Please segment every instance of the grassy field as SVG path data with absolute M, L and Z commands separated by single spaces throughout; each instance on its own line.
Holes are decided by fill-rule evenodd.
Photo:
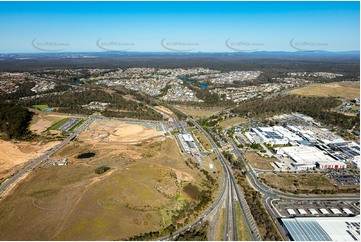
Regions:
M 340 191 L 355 188 L 359 190 L 359 186 L 342 186 L 338 187 L 333 185 L 333 184 L 325 175 L 321 174 L 279 174 L 263 173 L 265 174 L 260 174 L 260 178 L 267 184 L 277 189 L 286 191 L 290 192 L 299 191 L 311 191 L 315 190 L 332 191 Z
M 72 141 L 53 156 L 52 159 L 68 158 L 70 164 L 62 167 L 58 166 L 42 167 L 35 170 L 11 195 L 1 200 L 0 207 L 0 240 L 123 240 L 131 236 L 161 229 L 170 224 L 172 215 L 186 200 L 176 198 L 180 195 L 184 183 L 191 183 L 200 188 L 204 188 L 199 172 L 188 167 L 185 163 L 174 140 L 166 137 L 163 141 L 155 142 L 144 142 L 138 145 L 102 144 L 95 144 L 84 141 Z M 108 165 L 111 169 L 101 175 L 95 174 L 95 169 L 102 165 Z M 75 157 L 85 152 L 94 152 L 95 156 L 88 159 L 79 159 Z M 153 150 L 151 154 L 144 156 L 149 150 Z
M 70 118 L 65 118 L 57 122 L 48 128 L 48 130 L 56 130 L 62 125 L 66 123 L 69 119 Z
M 217 222 L 216 222 L 214 234 L 214 240 L 219 241 L 223 241 L 224 239 L 225 228 L 226 214 L 226 209 L 224 208 L 223 207 L 219 213 L 219 218 Z
M 309 96 L 333 97 L 339 97 L 347 99 L 359 98 L 360 96 L 360 83 L 330 83 L 328 84 L 318 84 L 305 87 L 291 91 L 290 94 L 293 94 Z
M 198 130 L 194 130 L 194 132 L 193 132 L 196 137 L 201 144 L 206 150 L 206 151 L 210 151 L 212 147 L 210 143 L 206 137 Z
M 219 107 L 201 108 L 189 106 L 181 105 L 174 105 L 175 108 L 184 113 L 196 119 L 210 116 L 222 110 L 222 109 L 223 108 Z
M 267 170 L 274 170 L 274 169 L 271 164 L 272 163 L 276 161 L 278 161 L 274 158 L 265 158 L 258 155 L 257 153 L 253 152 L 246 152 L 245 155 L 248 161 L 249 161 L 253 168 Z
M 47 109 L 48 107 L 48 105 L 44 104 L 46 105 L 35 105 L 31 107 L 38 110 L 40 111 L 43 111 Z
M 243 124 L 247 122 L 247 120 L 243 118 L 237 117 L 232 117 L 232 118 L 221 121 L 219 124 L 223 129 L 228 128 L 230 128 L 234 126 Z
M 250 241 L 251 239 L 251 238 L 247 229 L 246 224 L 241 213 L 241 210 L 238 203 L 236 203 L 235 207 L 236 211 L 237 221 L 238 239 L 240 241 Z
M 217 172 L 218 173 L 223 173 L 222 168 L 218 159 L 216 155 L 217 154 L 211 153 L 209 156 L 209 157 L 213 162 L 214 166 L 215 165 Z

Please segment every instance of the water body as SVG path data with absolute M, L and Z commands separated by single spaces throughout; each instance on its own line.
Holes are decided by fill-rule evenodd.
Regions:
M 201 90 L 202 89 L 204 89 L 208 87 L 206 84 L 202 83 L 200 85 Z
M 184 78 L 180 78 L 180 80 L 189 82 L 193 83 L 191 82 L 196 82 L 196 81 L 188 78 L 182 77 Z
M 184 188 L 183 186 L 183 192 L 192 199 L 196 199 L 200 194 L 200 193 L 199 189 L 195 186 L 191 184 L 187 184 Z
M 89 152 L 88 153 L 84 153 L 80 155 L 77 156 L 78 159 L 81 159 L 90 158 L 96 155 L 94 154 L 96 153 Z
M 188 78 L 182 77 L 184 78 L 180 78 L 180 80 L 190 82 L 191 83 L 196 82 L 198 81 L 194 80 Z M 202 89 L 204 89 L 208 87 L 207 84 L 201 83 L 200 83 L 199 87 Z

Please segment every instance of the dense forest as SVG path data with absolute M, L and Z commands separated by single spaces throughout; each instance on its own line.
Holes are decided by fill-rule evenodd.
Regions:
M 280 96 L 268 99 L 264 99 L 250 100 L 242 103 L 233 110 L 234 113 L 244 116 L 254 116 L 263 117 L 286 113 L 298 112 L 307 115 L 316 119 L 327 125 L 335 125 L 342 129 L 352 129 L 354 126 L 359 127 L 360 118 L 359 115 L 355 116 L 350 116 L 333 111 L 334 108 L 341 104 L 341 101 L 335 98 L 313 97 L 308 97 L 289 95 L 284 96 Z
M 0 102 L 0 127 L 1 137 L 4 139 L 23 139 L 30 134 L 28 127 L 31 121 L 33 114 L 32 112 L 28 111 L 28 109 L 13 103 Z

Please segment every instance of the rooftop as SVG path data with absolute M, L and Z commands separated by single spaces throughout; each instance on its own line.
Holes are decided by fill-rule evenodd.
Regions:
M 356 241 L 360 240 L 360 219 L 359 215 L 354 217 L 312 217 L 308 217 L 286 218 L 281 219 L 287 230 L 289 234 L 290 239 L 296 241 Z
M 291 157 L 296 162 L 300 164 L 306 164 L 318 162 L 336 162 L 333 158 L 328 155 L 324 154 L 323 151 L 320 150 L 315 147 L 309 146 L 299 145 L 301 146 L 283 147 L 279 149 L 279 153 L 284 153 Z

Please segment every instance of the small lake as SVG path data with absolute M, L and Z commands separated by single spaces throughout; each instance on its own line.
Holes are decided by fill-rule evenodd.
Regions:
M 198 81 L 187 78 L 183 77 L 185 78 L 180 78 L 180 80 L 190 82 L 191 83 L 196 82 Z M 207 84 L 201 83 L 200 83 L 199 87 L 202 89 L 204 89 L 208 87 Z
M 89 152 L 88 153 L 84 153 L 80 155 L 77 156 L 78 159 L 81 159 L 90 158 L 96 155 L 94 154 L 96 153 Z
M 200 85 L 201 90 L 202 89 L 204 89 L 208 87 L 206 84 L 202 83 Z
M 189 198 L 194 199 L 198 199 L 196 198 L 200 195 L 200 191 L 199 191 L 198 187 L 195 186 L 191 184 L 187 184 L 184 188 L 183 186 L 183 191 Z
M 194 82 L 196 81 L 188 78 L 182 77 L 184 78 L 180 78 L 180 80 L 190 82 Z

